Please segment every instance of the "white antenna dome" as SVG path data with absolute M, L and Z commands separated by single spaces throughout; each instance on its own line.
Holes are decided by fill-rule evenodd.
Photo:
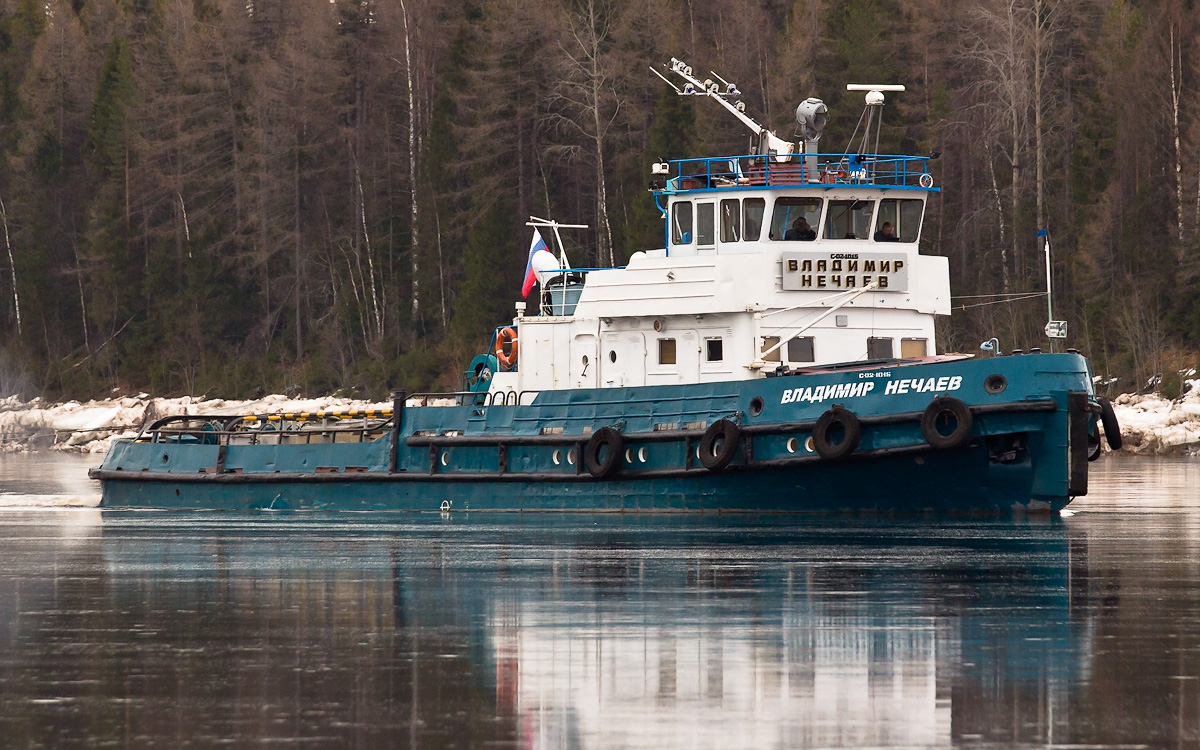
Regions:
M 540 250 L 531 257 L 530 264 L 540 282 L 547 276 L 560 271 L 562 267 L 559 258 L 547 250 Z

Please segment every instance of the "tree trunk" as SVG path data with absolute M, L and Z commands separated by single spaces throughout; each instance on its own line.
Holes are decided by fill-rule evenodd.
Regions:
M 603 139 L 597 136 L 596 143 L 597 178 L 597 220 L 599 257 L 601 264 L 606 264 L 611 267 L 615 265 L 612 244 L 612 233 L 608 215 L 606 184 L 604 173 L 603 144 Z
M 1176 60 L 1175 28 L 1173 22 L 1170 26 L 1169 39 L 1170 74 L 1172 112 L 1172 133 L 1173 137 L 1176 207 L 1177 238 L 1180 244 L 1179 251 L 1182 260 L 1182 245 L 1184 236 L 1182 168 L 1181 159 L 1181 141 L 1179 121 L 1182 68 L 1182 61 L 1181 50 L 1178 67 Z
M 367 218 L 365 212 L 365 197 L 362 185 L 361 176 L 357 154 L 354 158 L 354 167 L 355 185 L 357 192 L 361 230 L 368 263 L 368 279 L 363 280 L 364 292 L 364 302 L 369 302 L 370 308 L 369 327 L 375 342 L 382 338 L 384 333 L 383 314 L 380 306 L 377 288 L 377 281 L 372 248 L 369 234 Z M 369 288 L 369 299 L 365 297 Z
M 605 127 L 602 122 L 601 101 L 600 39 L 596 36 L 595 0 L 589 0 L 588 8 L 591 50 L 589 52 L 591 71 L 590 87 L 596 157 L 596 167 L 598 258 L 600 264 L 615 265 L 613 256 L 611 227 L 608 217 L 607 194 L 603 152 Z
M 406 79 L 408 98 L 408 149 L 409 187 L 411 199 L 411 289 L 412 293 L 411 318 L 415 329 L 419 317 L 420 307 L 419 281 L 418 228 L 417 169 L 416 108 L 411 60 L 411 39 L 406 8 L 404 0 L 400 1 L 404 31 Z
M 1019 209 L 1019 191 L 1020 177 L 1019 154 L 1020 143 L 1019 126 L 1019 113 L 1014 105 L 1012 116 L 1012 142 L 1011 165 L 1012 178 L 1011 191 L 1011 213 L 1013 224 L 1012 239 L 1012 250 L 1016 281 L 1019 285 L 1023 279 L 1023 268 L 1020 256 L 1018 235 L 1016 226 Z
M 1013 97 L 1010 103 L 1011 111 L 1012 142 L 1011 161 L 1012 183 L 1011 182 L 1012 249 L 1016 283 L 1022 284 L 1024 277 L 1017 227 L 1017 219 L 1019 212 L 1020 160 L 1020 112 L 1016 91 L 1016 81 L 1011 85 Z M 1017 41 L 1017 25 L 1014 3 L 1009 3 L 1009 51 L 1011 58 L 1011 75 L 1014 79 L 1017 74 L 1017 61 L 1020 53 Z
M 1042 0 L 1034 0 L 1034 89 L 1035 143 L 1036 175 L 1036 210 L 1037 230 L 1045 229 L 1044 196 L 1044 161 L 1043 138 L 1043 71 Z
M 1005 243 L 1006 226 L 1003 214 L 1003 205 L 996 175 L 994 160 L 989 149 L 988 158 L 988 164 L 993 196 L 996 203 L 996 207 L 999 227 L 1002 277 L 1002 292 L 1008 293 L 1010 284 L 1007 251 Z
M 438 268 L 440 309 L 443 334 L 448 328 L 448 321 L 446 299 L 445 270 L 442 246 L 442 236 L 440 224 L 440 217 L 435 202 L 433 211 L 435 222 L 436 238 L 438 258 Z
M 302 304 L 302 248 L 300 178 L 300 162 L 299 158 L 300 144 L 300 132 L 296 129 L 295 134 L 294 170 L 293 180 L 294 238 L 295 310 L 295 342 L 297 363 L 303 359 Z
M 3 225 L 5 244 L 10 264 L 10 269 L 12 280 L 12 291 L 16 326 L 18 338 L 22 336 L 22 329 L 19 296 L 14 256 L 10 236 L 6 210 L 2 198 L 0 198 L 0 221 Z

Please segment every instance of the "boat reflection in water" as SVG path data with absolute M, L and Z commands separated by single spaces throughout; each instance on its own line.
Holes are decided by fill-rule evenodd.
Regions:
M 934 745 L 967 738 L 1048 742 L 1068 723 L 1069 684 L 1084 681 L 1092 630 L 1085 610 L 1072 617 L 1072 605 L 1086 605 L 1086 542 L 1072 543 L 1064 523 L 1046 522 L 1022 527 L 967 525 L 934 535 L 873 524 L 776 535 L 764 547 L 751 535 L 749 550 L 702 546 L 685 561 L 666 563 L 653 554 L 611 559 L 606 551 L 577 549 L 557 560 L 552 576 L 535 596 L 493 602 L 489 628 L 497 669 L 498 711 L 516 713 L 524 740 L 533 747 L 656 747 L 676 742 L 689 747 Z
M 1124 610 L 1121 567 L 1139 564 L 1126 546 L 1098 566 L 1089 542 L 1104 519 L 953 520 L 771 517 L 513 518 L 196 514 L 186 516 L 95 512 L 94 520 L 52 538 L 44 529 L 54 514 L 32 514 L 8 525 L 3 533 L 3 626 L 0 630 L 0 732 L 24 744 L 90 744 L 107 737 L 134 743 L 298 740 L 328 746 L 733 747 L 944 745 L 974 738 L 1003 744 L 1197 739 L 1197 683 L 1174 678 L 1197 674 L 1195 618 Z M 1144 601 L 1176 589 L 1175 611 L 1197 611 L 1196 571 L 1165 580 L 1150 571 L 1132 585 Z M 1115 633 L 1123 639 L 1112 650 L 1095 645 Z M 1133 616 L 1141 622 L 1135 638 L 1121 620 Z

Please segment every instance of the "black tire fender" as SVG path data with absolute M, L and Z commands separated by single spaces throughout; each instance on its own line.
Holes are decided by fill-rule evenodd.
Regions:
M 709 426 L 702 437 L 699 446 L 699 461 L 708 471 L 719 472 L 727 468 L 735 456 L 741 442 L 742 432 L 740 428 L 729 419 L 721 419 Z
M 1105 438 L 1111 449 L 1115 451 L 1121 449 L 1123 442 L 1118 421 L 1111 403 L 1107 398 L 1099 398 L 1098 402 L 1101 408 L 1100 422 L 1103 427 Z
M 609 426 L 605 426 L 596 431 L 589 439 L 584 450 L 585 467 L 591 476 L 598 479 L 605 478 L 613 474 L 617 469 L 621 461 L 624 450 L 624 439 L 617 430 Z M 602 459 L 600 453 L 607 447 L 607 453 Z
M 1088 451 L 1087 458 L 1090 463 L 1099 459 L 1102 453 L 1102 440 L 1097 428 L 1094 425 L 1089 432 L 1087 441 L 1088 445 Z
M 861 440 L 861 425 L 858 419 L 853 413 L 836 404 L 820 416 L 814 428 L 812 436 L 815 450 L 820 456 L 828 460 L 837 460 L 847 457 L 857 449 Z M 841 427 L 844 433 L 842 441 L 836 444 L 831 441 L 831 433 L 836 427 Z
M 932 447 L 939 450 L 946 450 L 961 447 L 971 439 L 973 427 L 973 415 L 968 406 L 961 400 L 948 396 L 934 398 L 924 411 L 921 421 L 921 432 L 927 443 Z M 937 428 L 938 420 L 946 414 L 953 416 L 956 421 L 954 429 L 949 435 L 943 435 Z

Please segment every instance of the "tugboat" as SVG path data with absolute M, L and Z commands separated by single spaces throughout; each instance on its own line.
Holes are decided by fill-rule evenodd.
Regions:
M 663 77 L 680 95 L 710 97 L 747 125 L 757 142 L 749 155 L 658 162 L 649 186 L 665 220 L 664 247 L 635 253 L 624 268 L 571 268 L 555 222 L 535 219 L 524 292 L 540 285 L 535 311 L 518 301 L 511 324 L 496 327 L 487 350 L 471 361 L 460 391 L 449 394 L 393 394 L 392 408 L 362 412 L 184 416 L 161 419 L 114 446 L 93 476 L 103 483 L 102 507 L 125 508 L 692 512 L 876 510 L 948 511 L 1057 510 L 1087 491 L 1088 460 L 1100 455 L 1099 423 L 1115 448 L 1121 439 L 1110 404 L 1095 396 L 1089 362 L 1076 351 L 1000 356 L 998 344 L 984 345 L 991 357 L 936 352 L 934 318 L 951 313 L 947 258 L 919 254 L 926 200 L 937 191 L 925 156 L 879 155 L 876 149 L 885 95 L 903 86 L 848 85 L 866 93 L 866 107 L 847 153 L 820 153 L 817 148 L 829 114 L 825 103 L 811 97 L 797 107 L 800 141 L 785 141 L 746 115 L 734 83 L 697 79 L 688 65 L 674 58 Z M 557 241 L 557 258 L 540 236 L 545 227 Z

